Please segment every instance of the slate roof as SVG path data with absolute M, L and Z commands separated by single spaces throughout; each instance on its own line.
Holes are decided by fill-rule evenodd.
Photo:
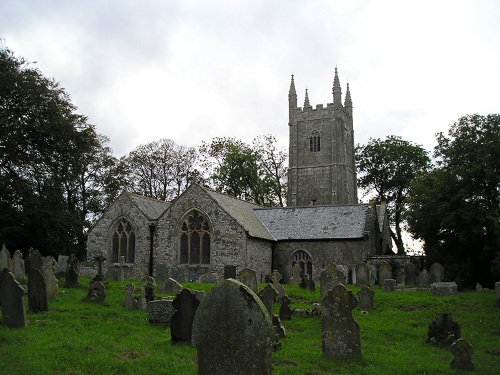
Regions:
M 270 240 L 274 240 L 273 236 L 255 214 L 254 210 L 263 207 L 258 205 L 209 189 L 205 187 L 201 188 L 208 193 L 218 204 L 218 205 L 240 224 L 250 236 Z
M 133 201 L 141 212 L 143 212 L 146 217 L 150 220 L 157 220 L 170 205 L 170 202 L 163 201 L 127 192 L 128 197 Z
M 269 231 L 276 240 L 304 240 L 327 239 L 360 239 L 367 235 L 368 223 L 371 219 L 369 203 L 352 205 L 312 206 L 305 207 L 265 208 L 254 209 L 256 215 Z

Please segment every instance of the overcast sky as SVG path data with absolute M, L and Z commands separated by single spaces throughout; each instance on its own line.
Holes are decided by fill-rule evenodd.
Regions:
M 69 93 L 80 114 L 86 115 L 99 132 L 109 137 L 115 156 L 125 155 L 138 145 L 167 137 L 182 145 L 196 146 L 215 137 L 233 137 L 249 142 L 258 135 L 274 134 L 283 146 L 288 146 L 288 91 L 293 72 L 300 106 L 307 87 L 311 105 L 331 103 L 334 70 L 337 65 L 343 93 L 349 81 L 354 109 L 355 142 L 365 144 L 369 139 L 397 135 L 431 150 L 436 145 L 435 132 L 447 131 L 450 124 L 464 114 L 500 113 L 500 1 L 382 1 L 299 1 L 283 0 L 221 1 L 217 0 L 197 1 L 178 0 L 109 1 L 1 0 L 0 5 L 0 37 L 16 55 L 35 62 L 45 76 L 55 78 Z

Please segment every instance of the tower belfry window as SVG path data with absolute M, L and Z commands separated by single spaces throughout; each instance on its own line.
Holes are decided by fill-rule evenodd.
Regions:
M 318 131 L 313 131 L 310 136 L 309 140 L 309 144 L 310 152 L 319 152 L 321 149 L 320 135 Z

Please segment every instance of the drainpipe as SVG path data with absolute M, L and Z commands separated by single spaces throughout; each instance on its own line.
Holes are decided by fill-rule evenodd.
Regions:
M 154 266 L 153 255 L 154 235 L 155 230 L 156 226 L 154 222 L 150 222 L 149 226 L 150 234 L 150 252 L 149 271 L 149 276 L 153 277 L 153 272 Z

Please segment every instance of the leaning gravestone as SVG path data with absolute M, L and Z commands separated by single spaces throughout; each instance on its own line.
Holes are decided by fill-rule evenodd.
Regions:
M 0 251 L 0 272 L 4 270 L 4 269 L 8 269 L 10 273 L 11 270 L 12 272 L 11 256 L 5 245 L 3 243 L 2 248 Z
M 430 278 L 430 283 L 442 282 L 444 279 L 444 270 L 443 266 L 439 263 L 436 263 L 432 264 L 429 270 Z
M 6 269 L 0 272 L 2 273 L 0 287 L 0 299 L 2 302 L 2 321 L 4 326 L 11 328 L 18 328 L 26 326 L 26 316 L 25 307 L 23 301 L 24 290 L 15 279 L 14 275 Z
M 74 254 L 71 254 L 67 263 L 65 287 L 68 288 L 79 288 L 80 284 L 79 283 L 79 267 L 78 260 Z
M 191 343 L 193 319 L 200 303 L 195 294 L 192 293 L 189 289 L 185 288 L 177 296 L 173 301 L 172 305 L 175 311 L 171 319 L 171 344 L 184 343 Z
M 327 296 L 329 291 L 333 290 L 338 284 L 341 284 L 345 277 L 342 271 L 338 269 L 336 265 L 330 262 L 320 276 L 320 296 L 321 300 Z
M 472 345 L 466 340 L 462 338 L 460 338 L 451 345 L 451 351 L 454 357 L 450 365 L 452 368 L 461 370 L 474 371 L 474 365 L 471 359 L 474 349 Z
M 238 375 L 272 375 L 272 349 L 275 338 L 271 319 L 259 297 L 245 285 L 235 280 L 224 280 L 215 286 L 200 304 L 194 318 L 192 333 L 192 343 L 197 348 L 198 364 L 198 374 L 203 375 L 225 374 Z
M 281 278 L 282 280 L 282 275 L 277 270 L 273 270 L 273 271 L 270 276 L 270 281 L 271 279 L 272 284 L 277 291 L 278 293 L 278 298 L 281 298 L 286 294 L 284 288 L 280 283 Z
M 247 268 L 245 268 L 239 272 L 237 280 L 239 281 L 245 285 L 247 285 L 254 293 L 258 294 L 258 289 L 257 282 L 256 273 L 253 269 Z
M 12 258 L 12 272 L 17 280 L 22 282 L 25 278 L 25 267 L 24 262 L 22 258 L 22 253 L 18 250 L 16 250 L 13 255 Z
M 355 268 L 356 280 L 356 284 L 357 286 L 366 285 L 370 285 L 369 270 L 368 266 L 364 263 L 363 264 L 362 262 L 357 264 Z
M 352 292 L 347 290 L 344 285 L 340 284 L 330 291 L 322 301 L 322 349 L 324 358 L 351 358 L 361 355 L 360 329 L 358 323 L 352 318 L 352 310 L 357 307 L 357 301 Z
M 417 281 L 416 266 L 412 263 L 411 262 L 406 264 L 405 269 L 405 285 L 407 285 L 412 286 L 417 285 Z
M 224 279 L 230 279 L 228 278 L 235 279 L 236 279 L 236 266 L 232 265 L 227 265 L 225 266 L 224 267 Z
M 386 261 L 382 261 L 379 265 L 378 270 L 379 279 L 378 279 L 380 287 L 384 285 L 386 279 L 392 279 L 392 267 Z
M 500 282 L 496 282 L 495 285 L 496 299 L 495 303 L 495 307 L 500 308 Z
M 441 313 L 443 314 L 438 314 L 436 318 L 429 324 L 429 328 L 427 342 L 450 345 L 455 341 L 461 337 L 461 328 L 459 323 L 453 321 L 452 315 L 448 313 Z
M 35 269 L 30 272 L 29 277 L 27 282 L 28 294 L 28 307 L 31 312 L 37 312 L 48 311 L 48 301 L 45 280 L 39 269 Z
M 419 273 L 418 278 L 418 287 L 424 287 L 429 286 L 430 282 L 430 275 L 428 271 L 424 269 Z
M 50 301 L 50 299 L 54 299 L 58 297 L 58 281 L 54 273 L 55 268 L 56 264 L 57 264 L 52 256 L 45 257 L 45 261 L 42 267 L 42 274 L 44 278 L 47 292 L 47 297 Z
M 176 294 L 180 292 L 183 288 L 181 284 L 172 278 L 168 278 L 160 285 L 159 290 L 161 292 L 171 294 Z
M 358 291 L 357 295 L 359 299 L 359 306 L 361 310 L 362 311 L 369 311 L 373 309 L 374 305 L 374 291 L 371 290 L 369 286 L 365 285 L 362 285 L 360 291 Z
M 135 290 L 136 288 L 134 284 L 131 283 L 126 285 L 125 290 L 126 293 L 125 298 L 122 303 L 122 306 L 130 309 L 134 309 L 137 308 L 137 301 L 135 297 L 134 296 Z

